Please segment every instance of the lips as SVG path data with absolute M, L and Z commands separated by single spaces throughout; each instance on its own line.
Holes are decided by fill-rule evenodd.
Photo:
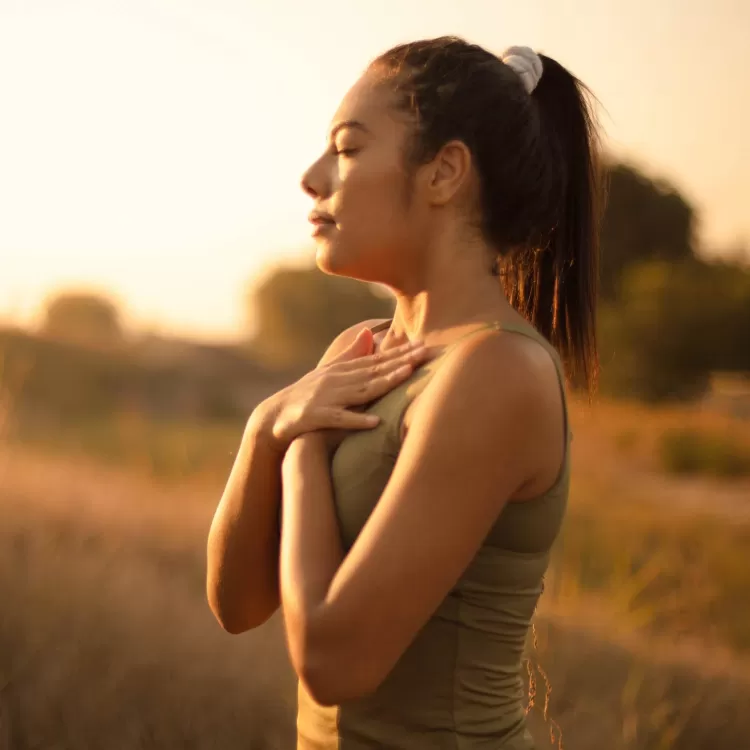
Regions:
M 329 232 L 336 227 L 336 223 L 334 219 L 331 215 L 324 212 L 314 211 L 308 217 L 310 222 L 313 226 L 312 233 L 312 237 L 319 237 Z
M 314 211 L 310 213 L 308 218 L 310 223 L 316 226 L 335 225 L 335 220 L 331 215 L 324 212 Z

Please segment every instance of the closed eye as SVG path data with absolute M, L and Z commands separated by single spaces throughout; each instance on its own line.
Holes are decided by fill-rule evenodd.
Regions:
M 360 148 L 337 148 L 334 144 L 333 149 L 333 154 L 339 156 L 352 156 L 359 152 Z

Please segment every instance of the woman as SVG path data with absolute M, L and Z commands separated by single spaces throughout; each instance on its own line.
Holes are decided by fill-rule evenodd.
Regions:
M 501 58 L 454 37 L 401 45 L 378 58 L 345 97 L 336 116 L 325 151 L 303 177 L 303 187 L 312 199 L 318 266 L 326 272 L 389 285 L 398 298 L 392 321 L 364 321 L 336 338 L 316 370 L 260 405 L 253 413 L 209 536 L 208 596 L 214 613 L 227 631 L 240 632 L 261 624 L 281 605 L 292 663 L 299 677 L 298 748 L 322 750 L 372 748 L 483 748 L 525 750 L 534 746 L 526 727 L 520 668 L 524 643 L 568 498 L 569 439 L 562 360 L 569 376 L 591 385 L 597 371 L 594 328 L 597 245 L 596 138 L 582 85 L 555 61 L 525 48 L 512 48 Z

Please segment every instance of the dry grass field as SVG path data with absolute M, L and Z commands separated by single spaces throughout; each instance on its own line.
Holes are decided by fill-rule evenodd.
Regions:
M 239 431 L 233 428 L 157 428 L 130 417 L 87 437 L 85 432 L 50 434 L 45 441 L 0 443 L 0 750 L 129 750 L 133 748 L 265 749 L 294 747 L 294 685 L 277 617 L 259 630 L 239 637 L 224 634 L 213 620 L 203 595 L 205 535 Z M 750 497 L 750 481 L 744 461 L 750 446 L 750 424 L 693 408 L 648 409 L 634 404 L 597 402 L 594 406 L 576 402 L 572 407 L 574 483 L 569 519 L 556 551 L 529 651 L 531 710 L 540 747 L 595 750 L 750 748 Z

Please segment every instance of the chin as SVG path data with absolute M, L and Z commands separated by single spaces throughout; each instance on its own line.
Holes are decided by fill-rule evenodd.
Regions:
M 316 266 L 323 272 L 330 275 L 351 276 L 356 276 L 351 262 L 347 262 L 346 254 L 341 252 L 341 248 L 337 248 L 335 244 L 328 242 L 321 242 L 317 244 L 316 257 Z
M 335 263 L 333 263 L 332 253 L 331 255 L 329 248 L 322 247 L 319 245 L 316 250 L 315 260 L 318 269 L 327 274 L 335 274 Z
M 369 262 L 375 259 L 366 254 L 358 253 L 350 248 L 345 249 L 340 244 L 325 241 L 317 243 L 316 258 L 316 266 L 325 274 L 346 277 L 365 282 L 382 283 L 387 283 L 378 271 L 380 270 L 377 263 Z

